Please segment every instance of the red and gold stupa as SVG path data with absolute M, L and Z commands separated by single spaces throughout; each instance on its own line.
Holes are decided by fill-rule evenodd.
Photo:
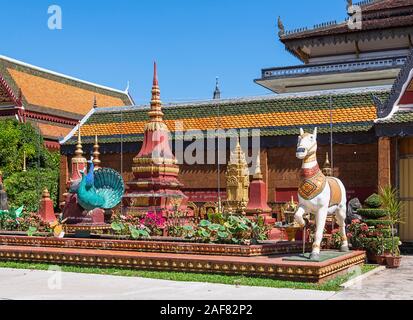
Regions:
M 186 208 L 187 198 L 181 190 L 183 186 L 178 179 L 179 171 L 179 167 L 170 145 L 170 132 L 163 120 L 162 104 L 160 98 L 160 90 L 157 75 L 157 68 L 155 62 L 154 67 L 154 75 L 152 92 L 151 107 L 149 112 L 150 120 L 145 126 L 143 144 L 139 153 L 133 160 L 133 165 L 132 170 L 134 178 L 131 182 L 127 183 L 127 190 L 123 200 L 123 209 L 124 213 L 129 214 L 151 212 L 163 213 L 164 214 L 171 210 L 179 209 L 182 210 Z

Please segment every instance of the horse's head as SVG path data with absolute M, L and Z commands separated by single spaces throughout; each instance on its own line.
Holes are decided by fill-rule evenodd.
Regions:
M 300 135 L 298 139 L 298 141 L 296 153 L 296 157 L 301 160 L 305 159 L 306 158 L 311 155 L 315 154 L 317 150 L 317 128 L 315 128 L 313 134 L 307 133 L 306 134 L 302 128 L 300 130 Z

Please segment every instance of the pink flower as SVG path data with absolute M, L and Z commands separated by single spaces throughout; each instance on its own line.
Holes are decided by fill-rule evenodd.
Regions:
M 360 222 L 360 220 L 358 219 L 354 219 L 353 221 L 352 219 L 352 224 L 359 224 Z

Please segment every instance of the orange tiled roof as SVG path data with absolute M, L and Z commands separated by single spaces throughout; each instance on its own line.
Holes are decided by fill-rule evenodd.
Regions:
M 23 99 L 23 104 L 28 110 L 39 111 L 43 113 L 62 116 L 75 119 L 80 119 L 90 111 L 93 105 L 94 97 L 96 96 L 98 107 L 124 106 L 134 104 L 127 92 L 117 90 L 90 83 L 29 65 L 9 58 L 0 56 L 0 74 L 6 81 L 17 97 L 21 88 Z
M 54 140 L 58 140 L 65 136 L 69 134 L 72 129 L 73 128 L 60 126 L 53 124 L 49 124 L 37 122 L 35 125 L 36 126 L 40 129 L 41 135 L 46 138 Z
M 330 133 L 330 97 L 332 97 L 332 118 L 335 132 L 365 132 L 371 130 L 377 117 L 377 110 L 373 99 L 373 95 L 383 99 L 388 98 L 390 87 L 382 87 L 378 88 L 350 89 L 336 90 L 303 94 L 295 94 L 277 95 L 272 97 L 237 99 L 173 105 L 163 108 L 165 122 L 171 132 L 175 132 L 177 123 L 186 131 L 217 129 L 219 124 L 220 129 L 261 129 L 261 135 L 272 136 L 294 135 L 300 127 L 311 127 L 318 126 L 320 133 Z M 121 115 L 121 108 L 106 108 L 98 110 L 85 120 L 81 130 L 85 143 L 93 142 L 94 135 L 100 136 L 99 140 L 103 143 L 133 142 L 142 140 L 145 125 L 149 119 L 147 108 L 137 107 L 123 108 Z M 69 144 L 75 143 L 76 138 L 73 131 L 65 140 Z M 220 105 L 219 118 L 217 109 Z
M 7 69 L 19 88 L 21 89 L 28 104 L 54 109 L 81 114 L 84 115 L 88 113 L 93 105 L 93 101 L 95 96 L 100 106 L 124 106 L 125 102 L 119 97 L 115 97 L 79 88 L 73 85 L 62 83 L 9 68 Z
M 220 119 L 221 127 L 227 129 L 254 128 L 277 127 L 303 125 L 323 124 L 330 118 L 330 114 L 329 110 L 314 110 L 304 111 L 297 112 L 278 112 L 263 114 L 258 113 L 249 115 L 244 115 L 222 116 Z M 119 123 L 119 122 L 100 124 L 87 124 L 82 127 L 82 134 L 86 136 L 91 136 L 95 135 L 102 136 L 126 134 L 143 134 L 146 121 L 133 121 L 135 122 Z M 372 105 L 367 107 L 357 107 L 350 109 L 338 109 L 334 110 L 333 119 L 333 123 L 374 121 L 376 118 L 376 107 Z M 166 124 L 171 131 L 175 131 L 176 121 L 182 122 L 184 131 L 193 130 L 208 130 L 217 128 L 217 117 L 207 117 L 205 118 L 191 118 L 175 120 L 165 120 Z

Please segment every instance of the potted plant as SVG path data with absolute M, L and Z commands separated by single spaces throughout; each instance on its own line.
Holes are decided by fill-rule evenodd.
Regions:
M 396 225 L 403 223 L 403 220 L 401 216 L 402 204 L 398 196 L 398 191 L 390 186 L 386 186 L 388 187 L 382 188 L 380 197 L 381 197 L 383 203 L 383 207 L 387 210 L 387 218 L 390 224 L 391 230 L 391 254 L 386 256 L 386 260 L 388 268 L 396 268 L 400 267 L 401 262 L 401 258 L 399 246 L 399 238 L 396 239 L 395 232 Z M 397 239 L 397 244 L 395 243 Z
M 387 258 L 385 253 L 386 249 L 385 251 L 384 237 L 382 233 L 379 233 L 377 236 L 377 247 L 376 251 L 377 255 L 376 258 L 377 264 L 385 266 L 386 264 L 387 266 Z

